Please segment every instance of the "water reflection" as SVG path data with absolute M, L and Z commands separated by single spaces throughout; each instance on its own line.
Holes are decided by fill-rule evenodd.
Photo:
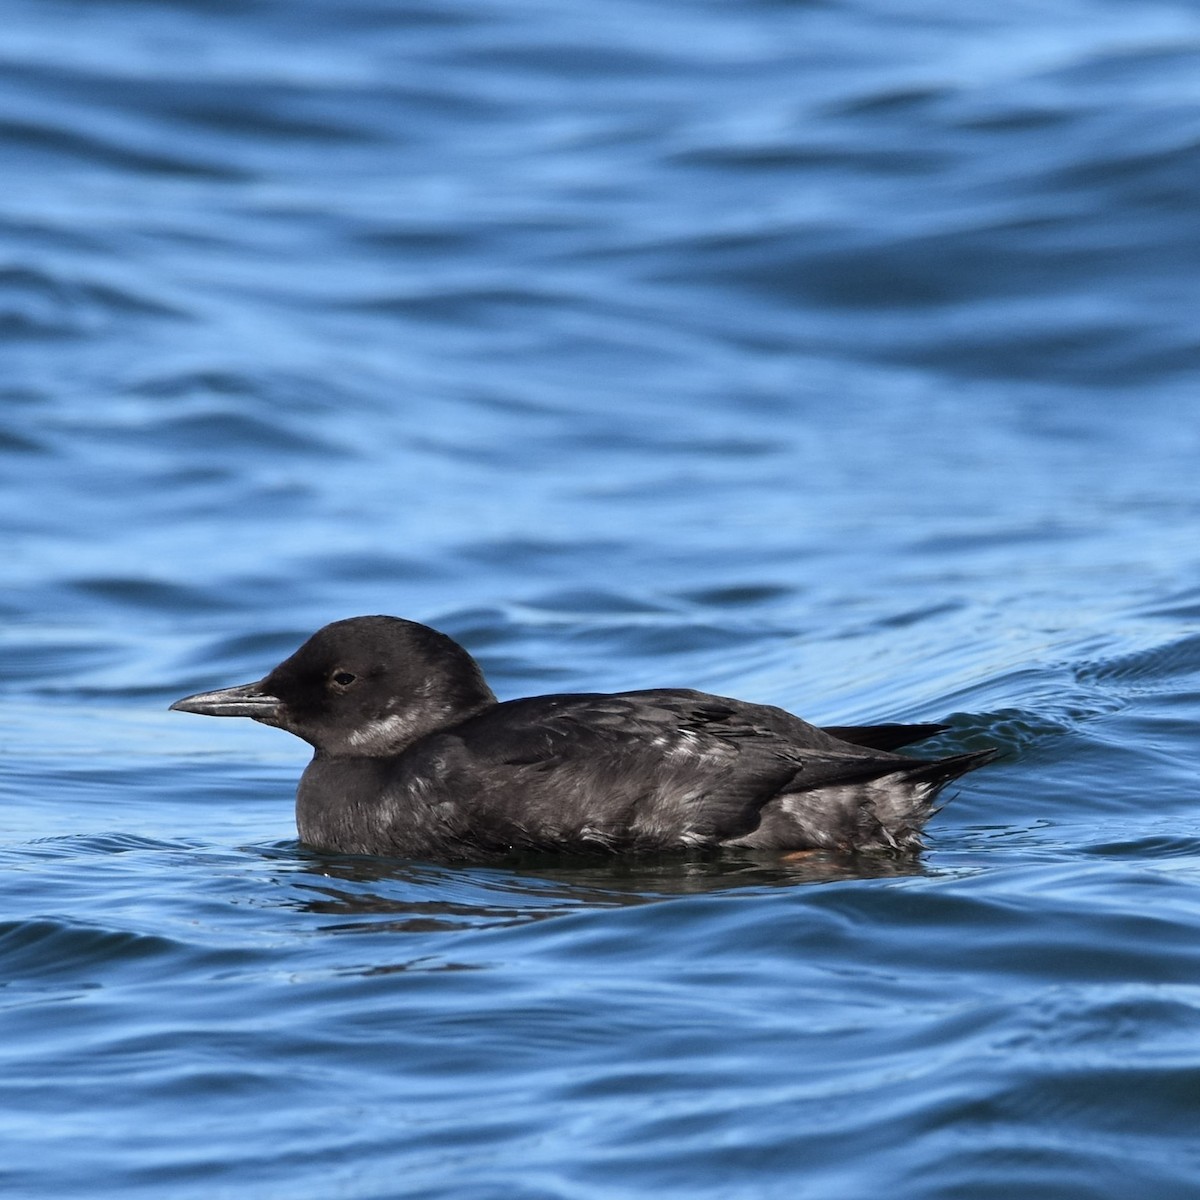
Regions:
M 750 856 L 668 857 L 609 860 L 564 858 L 560 856 L 527 856 L 505 867 L 453 867 L 378 858 L 321 855 L 298 848 L 292 852 L 288 905 L 302 911 L 341 919 L 321 927 L 326 932 L 345 933 L 388 931 L 420 934 L 518 926 L 589 910 L 661 903 L 685 896 L 925 874 L 927 869 L 919 856 L 839 856 L 817 852 L 795 860 Z

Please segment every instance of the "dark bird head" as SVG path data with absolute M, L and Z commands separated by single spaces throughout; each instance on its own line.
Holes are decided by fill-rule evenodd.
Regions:
M 287 730 L 311 744 L 320 754 L 367 757 L 397 754 L 421 736 L 453 724 L 494 704 L 495 698 L 472 657 L 452 639 L 422 624 L 388 616 L 363 616 L 334 622 L 320 629 L 294 653 L 257 682 L 196 694 L 176 701 L 170 709 L 215 716 L 242 716 Z

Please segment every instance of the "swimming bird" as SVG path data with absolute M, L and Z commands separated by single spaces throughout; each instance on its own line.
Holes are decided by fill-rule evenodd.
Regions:
M 319 851 L 448 860 L 487 860 L 533 851 L 618 854 L 735 848 L 786 855 L 821 850 L 840 854 L 917 850 L 935 797 L 948 782 L 995 757 L 993 748 L 926 760 L 893 753 L 897 748 L 945 730 L 938 724 L 818 728 L 782 709 L 685 689 L 652 689 L 606 694 L 553 694 L 498 702 L 476 661 L 453 639 L 418 622 L 376 614 L 327 624 L 260 681 L 184 697 L 170 709 L 213 716 L 241 716 L 294 733 L 315 749 L 297 790 L 296 816 L 300 841 Z

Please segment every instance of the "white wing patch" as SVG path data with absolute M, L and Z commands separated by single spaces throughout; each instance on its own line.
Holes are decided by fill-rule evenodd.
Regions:
M 656 735 L 649 744 L 661 752 L 664 759 L 717 759 L 725 757 L 725 752 L 722 748 L 711 743 L 706 744 L 693 730 L 681 728 L 667 733 Z

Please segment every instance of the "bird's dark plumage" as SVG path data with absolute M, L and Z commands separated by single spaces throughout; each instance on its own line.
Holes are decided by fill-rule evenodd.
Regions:
M 495 858 L 530 850 L 619 853 L 733 847 L 784 853 L 816 848 L 842 853 L 920 847 L 920 832 L 941 786 L 994 757 L 993 749 L 926 760 L 894 754 L 894 749 L 943 731 L 942 725 L 886 725 L 820 729 L 781 709 L 682 689 L 655 689 L 612 694 L 563 694 L 497 702 L 475 661 L 455 641 L 421 624 L 383 615 L 341 620 L 323 628 L 259 682 L 185 697 L 171 708 L 210 715 L 246 716 L 284 729 L 311 743 L 315 752 L 297 791 L 297 823 L 302 842 L 326 851 L 449 859 Z

